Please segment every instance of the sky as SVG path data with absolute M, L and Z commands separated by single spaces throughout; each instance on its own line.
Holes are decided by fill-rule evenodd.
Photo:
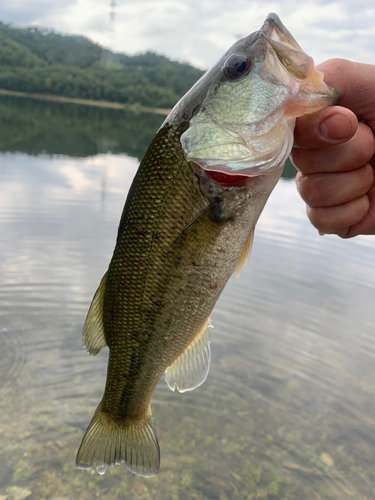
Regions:
M 132 54 L 150 50 L 166 55 L 172 59 L 187 62 L 204 69 L 214 64 L 236 39 L 258 30 L 269 12 L 276 12 L 304 50 L 318 63 L 332 57 L 340 57 L 375 64 L 375 0 L 310 0 L 265 0 L 261 1 L 239 0 L 116 0 L 114 37 L 109 36 L 110 0 L 0 0 L 0 20 L 19 26 L 35 25 L 50 28 L 62 33 L 81 34 L 105 46 L 109 46 L 116 51 Z

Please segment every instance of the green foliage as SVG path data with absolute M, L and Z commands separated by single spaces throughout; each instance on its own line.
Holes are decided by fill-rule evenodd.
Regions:
M 41 66 L 45 65 L 44 61 L 31 52 L 28 48 L 9 38 L 0 32 L 0 66 L 23 67 L 27 68 L 31 68 L 37 66 Z
M 170 108 L 196 82 L 203 72 L 189 65 L 172 61 L 165 57 L 151 52 L 134 56 L 113 53 L 84 37 L 59 34 L 53 31 L 39 28 L 18 28 L 0 22 L 0 88 L 25 92 L 61 95 L 67 97 L 108 101 L 133 104 L 138 103 L 145 106 Z
M 181 485 L 184 486 L 182 487 L 187 489 L 190 488 L 193 484 L 193 480 L 189 474 L 184 474 L 181 479 Z
M 48 64 L 61 64 L 83 68 L 87 68 L 100 61 L 102 54 L 102 47 L 92 42 L 88 39 L 82 36 L 69 36 L 57 33 L 52 30 L 37 27 L 17 28 L 11 25 L 0 22 L 0 33 L 26 47 L 33 53 Z
M 44 154 L 54 154 L 84 157 L 108 152 L 117 153 L 125 153 L 131 156 L 141 159 L 163 120 L 163 116 L 150 113 L 136 113 L 128 111 L 69 104 L 41 102 L 30 99 L 7 96 L 1 96 L 0 101 L 0 151 L 22 152 L 33 155 Z
M 283 172 L 283 176 L 284 178 L 293 179 L 295 178 L 297 172 L 296 168 L 293 165 L 290 159 L 288 158 L 285 164 Z M 290 389 L 290 385 L 288 385 L 288 389 Z M 296 383 L 293 380 L 294 384 Z
M 128 498 L 128 486 L 125 480 L 123 480 L 118 487 L 115 492 L 115 497 L 118 498 Z
M 165 86 L 167 81 L 169 87 L 178 95 L 183 95 L 197 80 L 204 72 L 186 63 L 178 63 L 170 60 L 166 57 L 149 51 L 144 54 L 140 54 L 132 57 L 120 54 L 118 61 L 130 69 L 140 72 L 150 81 L 159 86 Z
M 29 464 L 24 460 L 19 460 L 19 461 L 16 465 L 15 472 L 13 478 L 16 482 L 29 478 L 31 474 L 31 470 Z

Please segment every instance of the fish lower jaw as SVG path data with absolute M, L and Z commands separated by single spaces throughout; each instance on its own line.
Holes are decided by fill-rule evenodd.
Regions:
M 241 159 L 241 161 L 237 161 L 203 160 L 199 158 L 193 160 L 195 164 L 201 168 L 206 174 L 218 184 L 225 187 L 239 187 L 247 185 L 245 179 L 265 175 L 272 175 L 283 167 L 293 145 L 293 140 L 294 120 L 293 126 L 287 129 L 284 139 L 280 145 L 271 152 L 267 152 L 263 158 L 259 155 L 255 158 L 249 157 Z
M 240 182 L 237 178 L 230 181 L 216 174 L 221 174 L 233 177 L 255 177 L 261 175 L 271 175 L 283 166 L 289 154 L 293 144 L 293 134 L 295 123 L 295 117 L 270 116 L 266 120 L 246 126 L 233 128 L 229 127 L 223 141 L 215 141 L 215 136 L 206 146 L 190 150 L 185 150 L 187 159 L 196 164 L 207 173 L 214 172 L 213 176 L 224 186 L 236 185 Z
M 300 117 L 305 114 L 315 113 L 320 110 L 329 106 L 336 104 L 339 98 L 339 93 L 335 90 L 327 86 L 324 81 L 320 78 L 321 72 L 315 71 L 318 75 L 315 80 L 311 79 L 307 79 L 306 83 L 301 84 L 295 97 L 288 102 L 285 109 L 285 116 L 287 119 Z

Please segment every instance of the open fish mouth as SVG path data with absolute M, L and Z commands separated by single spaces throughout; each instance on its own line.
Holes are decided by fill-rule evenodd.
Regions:
M 324 81 L 324 74 L 315 68 L 313 58 L 304 52 L 292 35 L 283 24 L 277 14 L 270 13 L 264 23 L 260 31 L 262 36 L 264 37 L 277 56 L 279 60 L 289 73 L 295 80 L 290 80 L 290 87 L 295 101 L 288 103 L 285 112 L 285 117 L 295 117 L 314 112 L 337 102 L 339 95 L 337 91 L 327 86 Z

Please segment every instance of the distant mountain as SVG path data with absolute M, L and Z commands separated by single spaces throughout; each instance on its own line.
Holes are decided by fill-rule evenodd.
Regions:
M 112 52 L 82 36 L 76 36 L 60 34 L 48 29 L 35 27 L 20 28 L 0 22 L 0 88 L 25 92 L 50 94 L 87 99 L 101 100 L 157 107 L 172 107 L 183 94 L 199 79 L 204 72 L 190 65 L 173 61 L 166 57 L 150 52 L 134 56 Z
M 30 49 L 7 36 L 0 32 L 0 66 L 24 67 L 28 68 L 38 66 L 43 66 L 45 65 L 44 61 L 34 54 Z

